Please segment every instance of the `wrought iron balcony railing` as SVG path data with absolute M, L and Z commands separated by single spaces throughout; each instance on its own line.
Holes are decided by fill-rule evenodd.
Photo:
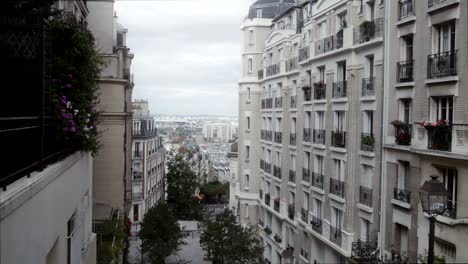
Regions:
M 325 144 L 325 138 L 326 130 L 322 129 L 314 129 L 313 142 L 313 143 L 318 144 Z
M 372 207 L 372 189 L 366 187 L 360 186 L 360 196 L 359 201 L 360 203 L 369 207 Z
M 371 133 L 362 133 L 361 136 L 361 150 L 373 152 L 374 150 L 375 139 L 373 134 Z
M 395 143 L 399 145 L 411 145 L 412 129 L 412 125 L 410 124 L 406 124 L 403 126 L 395 127 Z
M 321 234 L 322 232 L 322 219 L 315 216 L 312 216 L 312 220 L 310 222 L 312 229 L 317 232 Z
M 296 144 L 296 133 L 290 133 L 290 139 L 289 143 L 291 146 L 295 146 Z
M 280 72 L 280 63 L 275 63 L 277 64 L 274 64 L 267 66 L 266 71 L 266 77 L 268 77 L 279 74 Z
M 299 49 L 299 56 L 298 60 L 299 62 L 303 62 L 309 59 L 310 55 L 310 50 L 309 46 L 305 46 L 305 47 Z
M 303 172 L 302 179 L 304 182 L 310 183 L 311 178 L 310 171 L 309 169 L 305 168 L 303 168 Z
M 429 139 L 428 142 L 428 149 L 434 150 L 447 151 L 451 151 L 452 139 L 452 129 L 449 125 L 449 127 L 443 128 L 442 127 L 436 128 L 431 128 L 427 130 Z
M 457 75 L 457 50 L 452 51 L 448 51 L 430 55 L 428 55 L 427 63 L 428 77 L 429 79 L 449 76 L 453 76 Z
M 346 132 L 344 131 L 332 131 L 332 145 L 333 147 L 344 148 L 346 147 Z
M 431 7 L 444 2 L 448 0 L 428 0 L 428 7 Z
M 338 81 L 333 83 L 332 97 L 335 98 L 342 98 L 347 96 L 347 81 L 345 80 L 343 81 Z
M 315 55 L 319 55 L 334 50 L 339 49 L 343 47 L 343 31 L 341 30 L 335 34 L 316 41 L 315 42 Z
M 398 2 L 399 9 L 399 13 L 398 18 L 399 20 L 403 19 L 412 15 L 414 15 L 414 4 L 412 0 L 407 0 L 403 2 L 401 1 Z
M 407 82 L 412 82 L 413 80 L 413 68 L 414 60 L 409 60 L 405 61 L 399 62 L 397 64 L 397 81 L 398 83 Z
M 373 96 L 375 93 L 375 77 L 370 77 L 372 78 L 363 78 L 362 81 L 362 96 Z
M 338 196 L 343 198 L 344 197 L 345 189 L 345 183 L 342 181 L 336 179 L 330 178 L 330 193 Z
M 411 192 L 405 189 L 402 189 L 394 188 L 394 199 L 404 202 L 409 204 L 410 202 Z
M 288 217 L 292 220 L 294 220 L 295 209 L 294 204 L 290 204 L 288 207 Z
M 273 167 L 273 176 L 277 178 L 281 179 L 282 174 L 281 173 L 281 167 L 279 167 L 275 165 Z
M 296 174 L 295 170 L 289 170 L 289 182 L 294 183 L 296 182 Z
M 317 82 L 319 83 L 314 83 L 314 100 L 322 100 L 326 98 L 326 84 L 322 82 Z
M 293 57 L 295 58 L 288 59 L 286 62 L 286 72 L 288 72 L 298 69 L 298 57 Z
M 282 142 L 282 132 L 275 131 L 274 136 L 275 134 L 274 142 L 277 143 L 281 144 Z
M 324 175 L 320 173 L 313 172 L 312 175 L 312 186 L 322 189 L 323 189 L 323 185 Z
M 290 100 L 290 108 L 297 108 L 297 95 L 291 95 Z
M 274 210 L 277 212 L 281 211 L 280 210 L 280 198 L 275 198 L 274 201 Z
M 302 88 L 304 93 L 304 101 L 311 101 L 312 99 L 312 91 L 310 86 L 306 86 Z
M 365 21 L 360 25 L 354 28 L 353 31 L 353 43 L 354 45 L 362 43 L 367 42 L 375 38 L 383 36 L 384 28 L 384 22 L 383 18 L 378 18 L 380 19 L 376 19 L 373 21 Z
M 340 246 L 341 246 L 342 242 L 342 233 L 341 229 L 336 228 L 332 226 L 330 226 L 330 241 Z
M 304 128 L 303 141 L 306 142 L 311 142 L 311 128 Z
M 307 223 L 308 217 L 308 210 L 303 208 L 301 208 L 301 220 L 306 223 Z

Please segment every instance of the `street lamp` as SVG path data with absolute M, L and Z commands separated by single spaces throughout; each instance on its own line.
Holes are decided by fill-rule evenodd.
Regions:
M 444 213 L 447 207 L 447 200 L 449 194 L 445 187 L 443 183 L 437 180 L 438 176 L 430 176 L 431 180 L 425 182 L 420 188 L 419 193 L 423 212 L 427 214 L 430 222 L 429 241 L 428 264 L 434 264 L 434 238 L 436 217 Z
M 282 259 L 284 260 L 284 264 L 293 264 L 294 260 L 294 252 L 293 248 L 289 247 L 283 251 L 282 254 Z

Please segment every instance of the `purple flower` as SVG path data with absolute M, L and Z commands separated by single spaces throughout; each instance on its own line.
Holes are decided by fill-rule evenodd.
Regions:
M 52 79 L 52 83 L 54 84 L 58 81 L 56 79 Z
M 72 132 L 76 132 L 76 127 L 72 126 L 74 127 L 71 127 L 70 131 Z
M 64 132 L 67 132 L 68 130 L 67 126 L 66 128 L 65 126 L 63 129 Z
M 66 86 L 67 88 L 71 88 L 73 86 L 71 84 L 67 84 Z
M 66 75 L 71 79 L 73 78 L 73 75 L 71 74 Z

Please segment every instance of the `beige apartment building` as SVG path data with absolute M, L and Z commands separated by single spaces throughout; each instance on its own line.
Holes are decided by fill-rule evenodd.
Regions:
M 96 212 L 105 212 L 119 210 L 124 210 L 127 216 L 131 203 L 132 127 L 131 97 L 133 86 L 133 76 L 130 72 L 131 63 L 133 56 L 126 44 L 126 36 L 127 30 L 117 22 L 117 18 L 114 12 L 114 1 L 89 1 L 88 6 L 91 11 L 88 19 L 90 28 L 95 36 L 97 47 L 101 52 L 107 64 L 102 70 L 100 81 L 100 103 L 98 107 L 101 113 L 99 127 L 101 134 L 102 148 L 94 159 L 93 169 L 94 203 Z
M 392 252 L 403 260 L 407 259 L 411 262 L 417 261 L 417 255 L 427 255 L 429 222 L 422 211 L 418 191 L 421 185 L 433 175 L 437 175 L 439 181 L 443 182 L 450 194 L 445 215 L 437 217 L 435 232 L 435 255 L 444 256 L 447 263 L 468 263 L 467 245 L 468 241 L 468 194 L 464 192 L 468 186 L 468 111 L 468 70 L 466 62 L 468 55 L 468 2 L 453 0 L 414 0 L 412 1 L 387 1 L 385 37 L 385 93 L 384 136 L 383 183 L 382 195 L 384 199 L 382 214 L 382 252 L 389 256 Z M 448 119 L 448 126 L 425 128 L 422 124 L 426 121 L 435 122 Z

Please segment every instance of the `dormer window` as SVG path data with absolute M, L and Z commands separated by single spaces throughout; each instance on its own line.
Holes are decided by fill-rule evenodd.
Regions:
M 258 18 L 262 18 L 263 16 L 263 9 L 259 8 L 256 10 L 256 17 Z

